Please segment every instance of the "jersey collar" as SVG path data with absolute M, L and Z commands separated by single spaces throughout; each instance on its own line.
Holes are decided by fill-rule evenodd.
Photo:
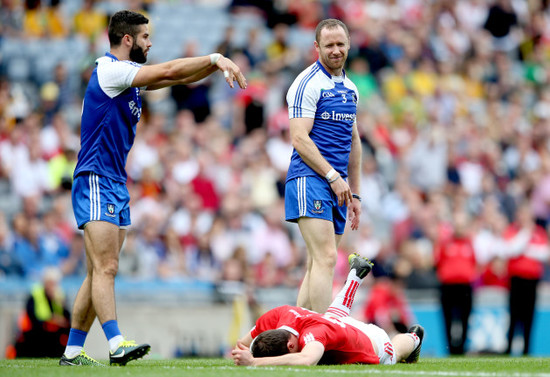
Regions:
M 117 61 L 120 60 L 117 57 L 109 52 L 106 52 L 105 56 L 109 57 Z
M 277 329 L 282 329 L 287 331 L 296 336 L 299 337 L 299 332 L 294 329 L 288 326 L 284 325 L 280 327 Z
M 316 63 L 325 75 L 332 79 L 332 76 L 325 68 L 321 63 L 320 60 L 317 60 Z M 346 74 L 344 69 L 342 69 L 342 74 L 344 80 L 346 78 Z

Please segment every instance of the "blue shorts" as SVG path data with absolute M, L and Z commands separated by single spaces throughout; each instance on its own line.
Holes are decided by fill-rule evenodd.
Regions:
M 305 177 L 299 177 L 289 180 L 285 186 L 285 220 L 291 222 L 297 222 L 298 218 L 303 217 L 307 217 L 323 219 L 333 222 L 336 234 L 340 235 L 344 233 L 346 223 L 347 209 L 347 205 L 338 206 L 338 201 L 336 196 L 325 179 L 317 176 L 307 176 Z
M 114 224 L 120 227 L 126 227 L 131 224 L 129 203 L 130 197 L 128 190 L 125 184 L 113 180 L 96 174 L 92 172 L 85 172 L 77 176 L 74 180 L 72 188 L 72 201 L 74 213 L 79 229 L 83 229 L 88 222 L 95 221 L 106 221 Z

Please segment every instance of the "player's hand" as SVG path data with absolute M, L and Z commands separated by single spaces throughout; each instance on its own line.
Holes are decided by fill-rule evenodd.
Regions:
M 221 70 L 228 84 L 231 88 L 235 88 L 233 82 L 236 80 L 241 89 L 245 89 L 247 86 L 246 78 L 245 78 L 240 69 L 234 62 L 227 58 L 223 56 L 221 56 L 217 63 L 216 62 L 217 67 Z
M 241 342 L 237 342 L 237 346 L 232 351 L 232 358 L 233 360 L 235 365 L 244 365 L 249 366 L 253 365 L 254 359 L 248 347 L 244 346 Z
M 350 221 L 350 225 L 352 230 L 357 230 L 359 227 L 360 220 L 361 214 L 361 203 L 358 199 L 353 199 L 348 207 L 348 217 Z
M 339 206 L 343 206 L 345 204 L 348 206 L 352 203 L 352 193 L 350 188 L 346 181 L 341 177 L 336 180 L 330 184 L 331 188 L 337 197 Z

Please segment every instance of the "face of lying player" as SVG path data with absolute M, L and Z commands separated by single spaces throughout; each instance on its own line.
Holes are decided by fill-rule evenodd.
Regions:
M 140 25 L 140 30 L 134 39 L 133 42 L 132 48 L 130 52 L 130 60 L 134 62 L 142 64 L 147 61 L 147 56 L 148 52 L 152 45 L 152 43 L 149 37 L 149 29 L 147 24 L 143 24 L 145 25 Z
M 295 335 L 291 334 L 289 339 L 287 343 L 287 346 L 289 350 L 289 353 L 295 353 L 299 352 L 299 348 L 298 339 Z
M 323 28 L 320 33 L 319 42 L 315 41 L 314 45 L 319 55 L 319 59 L 321 63 L 330 74 L 337 76 L 341 75 L 350 47 L 350 41 L 344 29 L 340 26 L 329 28 Z

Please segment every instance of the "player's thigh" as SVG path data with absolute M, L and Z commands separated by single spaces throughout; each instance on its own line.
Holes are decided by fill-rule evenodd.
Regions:
M 337 250 L 336 236 L 334 232 L 334 227 L 332 222 L 327 220 L 307 217 L 302 217 L 298 219 L 299 228 L 305 242 L 309 253 L 313 261 L 318 259 L 335 258 Z
M 111 263 L 118 259 L 120 247 L 120 230 L 118 226 L 106 221 L 94 221 L 87 223 L 84 229 L 84 236 L 86 252 L 94 267 L 100 267 L 107 263 Z

